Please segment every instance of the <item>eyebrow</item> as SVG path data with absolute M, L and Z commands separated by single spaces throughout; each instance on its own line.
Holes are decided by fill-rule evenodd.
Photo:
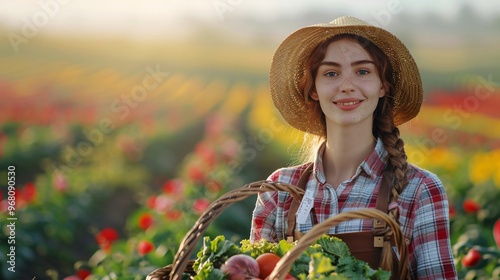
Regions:
M 351 66 L 355 66 L 365 64 L 373 64 L 375 65 L 374 61 L 370 60 L 359 60 L 351 63 Z M 341 67 L 341 64 L 336 62 L 328 61 L 322 61 L 320 64 L 320 66 L 325 65 L 330 66 Z

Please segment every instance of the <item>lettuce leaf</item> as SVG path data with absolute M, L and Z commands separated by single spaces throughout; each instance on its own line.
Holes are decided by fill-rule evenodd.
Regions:
M 240 253 L 240 250 L 237 245 L 230 241 L 226 240 L 223 235 L 215 237 L 212 241 L 208 236 L 203 238 L 203 246 L 197 254 L 197 258 L 194 263 L 193 267 L 197 274 L 194 279 L 199 280 L 207 279 L 214 280 L 220 280 L 224 278 L 223 273 L 218 268 L 230 257 Z

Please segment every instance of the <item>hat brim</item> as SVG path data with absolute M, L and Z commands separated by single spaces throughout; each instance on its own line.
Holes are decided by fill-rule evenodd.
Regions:
M 325 125 L 306 104 L 306 98 L 300 89 L 299 82 L 305 71 L 307 61 L 315 47 L 332 37 L 339 34 L 351 34 L 363 37 L 369 40 L 382 50 L 389 59 L 394 72 L 394 105 L 393 110 L 394 122 L 396 126 L 404 123 L 412 119 L 419 113 L 423 98 L 422 82 L 417 65 L 406 46 L 395 36 L 382 28 L 375 27 L 353 17 L 342 17 L 328 24 L 320 24 L 301 28 L 290 35 L 280 44 L 273 57 L 270 72 L 270 89 L 273 103 L 287 123 L 295 128 L 308 133 L 319 135 L 324 135 Z

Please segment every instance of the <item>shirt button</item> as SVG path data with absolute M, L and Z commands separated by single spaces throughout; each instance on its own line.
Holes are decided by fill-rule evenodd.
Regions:
M 406 244 L 409 244 L 410 242 L 410 241 L 407 237 L 405 240 Z

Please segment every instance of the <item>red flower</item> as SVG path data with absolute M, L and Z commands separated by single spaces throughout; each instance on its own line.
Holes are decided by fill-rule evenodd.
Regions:
M 496 243 L 498 248 L 500 248 L 500 219 L 498 219 L 495 223 L 493 229 L 493 233 L 494 239 Z
M 146 202 L 147 207 L 149 207 L 151 209 L 155 209 L 156 205 L 156 197 L 154 196 L 152 196 L 148 198 Z
M 216 161 L 216 153 L 214 149 L 209 145 L 207 143 L 201 142 L 196 145 L 194 150 L 196 155 L 197 155 L 202 159 L 203 159 L 208 167 L 211 168 L 215 165 Z
M 37 191 L 35 185 L 31 182 L 29 182 L 25 184 L 23 188 L 17 189 L 15 193 L 15 199 L 17 207 L 15 208 L 22 208 L 27 204 L 35 200 L 36 198 Z
M 193 209 L 196 214 L 201 214 L 208 208 L 210 204 L 209 200 L 205 198 L 200 198 L 202 199 L 197 199 L 194 203 Z
M 16 205 L 16 209 L 20 209 L 24 207 L 26 204 L 27 203 L 23 195 L 23 191 L 20 187 L 19 189 L 16 189 L 14 194 Z
M 105 250 L 109 250 L 111 247 L 112 243 L 114 243 L 119 237 L 118 233 L 115 229 L 111 228 L 108 227 L 101 230 L 96 236 L 96 240 L 99 245 Z
M 178 210 L 171 210 L 167 212 L 166 215 L 165 215 L 168 220 L 172 221 L 176 221 L 180 219 L 183 213 Z
M 76 276 L 80 278 L 81 280 L 85 280 L 87 277 L 91 275 L 91 272 L 85 269 L 81 269 L 77 271 Z
M 139 217 L 138 222 L 138 227 L 145 231 L 149 228 L 154 224 L 154 220 L 151 214 L 149 213 L 144 213 Z
M 139 255 L 143 256 L 153 251 L 154 249 L 154 245 L 150 242 L 145 240 L 141 240 L 138 244 L 137 246 L 137 250 L 139 254 Z
M 463 203 L 463 208 L 466 213 L 471 214 L 477 213 L 481 209 L 480 205 L 471 199 L 466 199 Z
M 191 164 L 193 165 L 188 166 L 187 173 L 188 178 L 196 182 L 201 182 L 205 178 L 205 174 L 204 173 L 198 165 Z
M 155 198 L 155 210 L 160 213 L 164 213 L 169 210 L 174 206 L 175 202 L 175 201 L 165 195 L 161 195 Z
M 27 183 L 26 183 L 23 190 L 23 196 L 25 200 L 29 203 L 31 202 L 35 199 L 37 191 L 35 185 L 31 182 Z
M 211 180 L 206 183 L 206 188 L 211 192 L 216 193 L 220 192 L 222 188 L 222 184 L 220 182 L 212 180 Z
M 481 260 L 481 254 L 477 251 L 474 249 L 470 249 L 467 254 L 463 257 L 461 261 L 463 266 L 466 267 L 472 267 L 477 265 Z
M 174 179 L 172 180 L 168 180 L 163 186 L 163 191 L 166 195 L 167 194 L 174 196 L 180 196 L 178 195 L 182 194 L 183 186 L 184 184 L 182 180 L 178 179 Z

